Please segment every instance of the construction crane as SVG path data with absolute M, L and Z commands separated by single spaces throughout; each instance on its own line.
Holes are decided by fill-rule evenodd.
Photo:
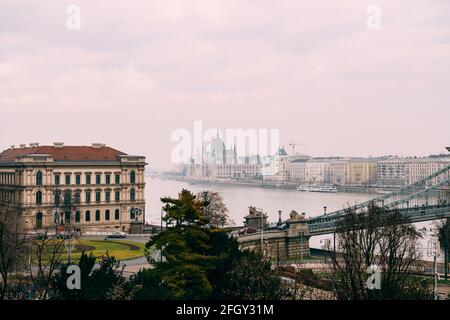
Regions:
M 295 155 L 295 147 L 301 145 L 306 145 L 304 144 L 296 143 L 295 140 L 291 140 L 293 141 L 288 145 L 292 147 L 292 155 Z

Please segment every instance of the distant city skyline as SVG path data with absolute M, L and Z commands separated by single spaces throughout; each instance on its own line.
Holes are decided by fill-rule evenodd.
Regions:
M 89 145 L 95 141 L 127 152 L 146 156 L 151 168 L 166 169 L 171 168 L 171 133 L 178 128 L 192 129 L 193 121 L 202 120 L 208 128 L 274 128 L 280 130 L 280 145 L 290 152 L 289 143 L 293 140 L 304 145 L 296 147 L 296 151 L 313 156 L 379 156 L 383 155 L 420 156 L 443 153 L 450 142 L 450 93 L 447 86 L 450 81 L 450 2 L 417 0 L 402 3 L 382 0 L 375 4 L 381 8 L 381 29 L 367 29 L 367 9 L 373 1 L 330 2 L 322 0 L 306 3 L 288 0 L 279 2 L 264 0 L 255 2 L 231 1 L 199 1 L 157 0 L 145 3 L 131 0 L 109 3 L 81 0 L 76 3 L 81 9 L 81 30 L 67 30 L 67 3 L 47 0 L 35 2 L 17 0 L 0 2 L 0 110 L 2 118 L 0 129 L 0 148 L 34 142 L 47 146 L 59 140 L 68 145 Z

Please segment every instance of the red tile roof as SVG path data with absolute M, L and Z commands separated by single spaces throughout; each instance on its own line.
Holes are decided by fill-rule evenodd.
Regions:
M 6 150 L 0 154 L 0 161 L 14 161 L 15 158 L 33 154 L 47 154 L 53 156 L 54 161 L 107 161 L 118 160 L 118 155 L 126 155 L 126 154 L 110 147 L 105 146 L 100 148 L 96 148 L 89 146 L 65 146 L 61 147 L 47 146 L 39 146 L 37 147 L 31 147 L 10 149 Z

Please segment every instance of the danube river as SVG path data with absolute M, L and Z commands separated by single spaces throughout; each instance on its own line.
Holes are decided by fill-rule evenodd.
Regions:
M 294 210 L 299 213 L 305 212 L 307 218 L 323 214 L 325 205 L 328 213 L 359 203 L 378 196 L 377 194 L 363 193 L 332 193 L 304 192 L 288 189 L 265 188 L 233 185 L 197 183 L 193 184 L 186 182 L 169 180 L 153 177 L 146 177 L 146 186 L 145 195 L 147 203 L 146 210 L 146 222 L 159 225 L 161 220 L 161 197 L 175 197 L 183 188 L 195 193 L 207 190 L 214 190 L 221 194 L 229 211 L 229 215 L 235 225 L 242 226 L 245 217 L 248 213 L 248 206 L 254 206 L 264 210 L 268 215 L 269 222 L 278 222 L 278 210 L 282 211 L 282 220 L 288 219 L 290 210 Z M 325 238 L 331 239 L 332 236 L 317 236 L 310 239 L 310 246 L 314 248 L 321 248 Z M 420 244 L 425 259 L 427 259 L 425 250 L 429 238 L 425 237 Z M 428 229 L 433 226 L 432 222 L 416 223 L 417 228 L 427 227 Z
M 168 180 L 146 176 L 146 222 L 159 225 L 162 205 L 160 198 L 165 196 L 176 197 L 179 192 L 184 188 L 196 193 L 207 190 L 213 190 L 221 194 L 229 211 L 229 215 L 235 225 L 243 225 L 244 216 L 248 214 L 248 207 L 253 206 L 263 209 L 268 215 L 269 222 L 274 222 L 278 221 L 278 210 L 282 210 L 282 220 L 288 219 L 290 210 L 296 210 L 298 213 L 305 212 L 307 217 L 312 217 L 323 214 L 325 205 L 328 213 L 378 196 L 378 194 L 360 193 L 331 193 L 301 192 L 289 189 L 284 189 L 266 188 L 235 185 L 218 185 L 202 183 L 191 184 L 187 182 Z M 322 248 L 324 238 L 331 238 L 331 236 L 317 236 L 310 239 L 310 246 L 316 248 Z M 425 259 L 427 259 L 425 250 L 429 238 L 425 237 L 420 244 Z M 417 223 L 416 227 L 421 228 L 426 226 L 428 229 L 433 226 L 433 222 L 425 222 L 421 223 Z
M 282 220 L 288 219 L 290 210 L 296 210 L 298 213 L 305 212 L 307 217 L 311 217 L 319 215 L 324 212 L 324 206 L 327 206 L 327 212 L 331 212 L 377 196 L 376 194 L 336 193 L 320 193 L 300 192 L 295 190 L 253 187 L 243 186 L 203 184 L 199 183 L 194 184 L 190 184 L 186 182 L 166 180 L 159 178 L 146 177 L 146 199 L 147 203 L 146 212 L 146 221 L 153 224 L 160 224 L 161 203 L 160 198 L 165 196 L 176 197 L 178 193 L 184 188 L 196 193 L 207 190 L 213 190 L 219 192 L 223 197 L 229 212 L 230 217 L 236 225 L 243 225 L 243 217 L 248 214 L 248 207 L 253 206 L 260 208 L 267 212 L 269 221 L 275 223 L 278 219 L 278 210 L 282 210 Z M 311 240 L 311 246 L 317 248 L 321 247 L 321 241 L 325 237 L 313 237 Z

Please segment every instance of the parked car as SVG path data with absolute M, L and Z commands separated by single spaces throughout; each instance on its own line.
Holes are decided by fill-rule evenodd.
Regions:
M 106 237 L 106 239 L 111 238 L 122 238 L 122 239 L 127 237 L 127 234 L 124 232 L 118 231 L 116 231 Z
M 70 234 L 66 233 L 59 233 L 57 234 L 56 235 L 56 239 L 65 239 L 63 240 L 69 239 L 71 238 Z
M 258 231 L 255 228 L 251 227 L 247 227 L 242 229 L 238 232 L 239 235 L 243 235 L 248 234 L 255 233 Z
M 34 235 L 33 239 L 36 240 L 45 240 L 49 237 L 45 234 L 41 233 L 38 233 Z
M 287 228 L 287 224 L 285 223 L 282 224 L 277 226 L 277 229 L 280 230 L 285 230 Z

